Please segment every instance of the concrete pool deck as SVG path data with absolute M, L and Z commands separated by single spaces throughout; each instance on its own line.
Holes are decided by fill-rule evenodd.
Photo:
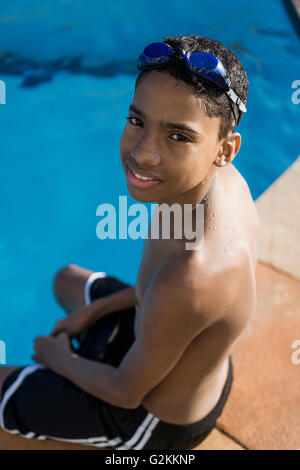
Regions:
M 300 446 L 300 365 L 293 362 L 292 355 L 296 350 L 292 348 L 293 341 L 300 339 L 300 248 L 298 243 L 300 232 L 299 203 L 300 199 L 300 157 L 257 199 L 256 203 L 261 225 L 256 276 L 257 282 L 257 309 L 250 323 L 236 344 L 233 355 L 234 379 L 231 393 L 215 429 L 195 450 L 240 450 L 244 449 L 257 450 L 298 450 Z M 90 447 L 55 441 L 40 441 L 14 436 L 0 430 L 0 449 L 69 450 L 95 449 Z

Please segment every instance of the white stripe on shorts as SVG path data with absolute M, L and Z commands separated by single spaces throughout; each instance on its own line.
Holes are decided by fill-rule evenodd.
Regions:
M 148 412 L 146 417 L 137 429 L 132 437 L 121 446 L 117 447 L 116 446 L 116 450 L 129 450 L 131 449 L 138 450 L 142 449 L 151 436 L 152 430 L 156 427 L 160 420 L 152 414 Z M 142 436 L 141 442 L 138 445 L 137 443 Z M 143 437 L 143 433 L 145 433 Z
M 85 285 L 84 292 L 85 299 L 86 305 L 90 305 L 91 304 L 90 293 L 90 289 L 91 285 L 96 279 L 101 278 L 107 277 L 107 273 L 103 272 L 93 272 L 88 278 Z

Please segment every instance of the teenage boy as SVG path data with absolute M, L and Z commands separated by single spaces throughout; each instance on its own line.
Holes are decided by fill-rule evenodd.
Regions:
M 256 244 L 259 224 L 255 207 L 247 183 L 232 163 L 240 148 L 242 135 L 234 131 L 246 109 L 248 78 L 243 66 L 234 53 L 219 42 L 208 38 L 193 35 L 165 38 L 163 43 L 153 43 L 145 48 L 138 61 L 139 75 L 120 145 L 121 159 L 130 195 L 140 202 L 157 202 L 158 223 L 163 222 L 164 215 L 176 204 L 183 212 L 186 206 L 191 208 L 192 218 L 199 203 L 204 205 L 204 225 L 198 249 L 186 250 L 186 236 L 177 239 L 172 231 L 169 237 L 147 238 L 135 286 L 131 286 L 103 272 L 93 272 L 75 265 L 69 265 L 59 270 L 54 280 L 54 292 L 59 303 L 70 315 L 56 324 L 51 335 L 37 338 L 35 342 L 35 365 L 21 368 L 4 367 L 0 369 L 0 380 L 2 384 L 1 425 L 7 431 L 39 439 L 53 438 L 111 449 L 191 449 L 200 443 L 213 429 L 228 397 L 233 379 L 231 354 L 236 341 L 248 323 L 256 305 Z M 69 340 L 75 336 L 81 346 L 75 351 Z M 194 229 L 201 228 L 193 218 Z

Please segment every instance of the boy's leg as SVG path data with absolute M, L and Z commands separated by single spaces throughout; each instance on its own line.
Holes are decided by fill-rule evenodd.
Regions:
M 15 370 L 19 368 L 20 367 L 12 366 L 0 366 L 0 404 L 1 402 L 1 394 L 2 386 L 7 377 Z
M 86 283 L 89 277 L 94 272 L 88 269 L 75 265 L 77 264 L 71 264 L 62 268 L 56 273 L 53 284 L 53 289 L 54 295 L 59 305 L 65 310 L 68 315 L 85 305 L 85 296 L 84 292 Z
M 70 264 L 60 269 L 55 276 L 53 286 L 54 294 L 59 304 L 65 309 L 67 313 L 71 313 L 81 307 L 85 305 L 85 298 L 84 291 L 87 279 L 94 272 L 92 271 L 81 267 L 74 264 Z M 14 370 L 19 369 L 19 366 L 0 366 L 0 403 L 1 401 L 1 394 L 2 386 L 6 379 Z

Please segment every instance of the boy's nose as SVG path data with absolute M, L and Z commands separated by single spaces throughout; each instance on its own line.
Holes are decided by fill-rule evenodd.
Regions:
M 161 162 L 161 158 L 156 146 L 153 145 L 153 141 L 151 142 L 143 140 L 138 143 L 135 147 L 131 153 L 132 157 L 136 162 L 138 166 L 148 165 L 155 166 L 159 165 Z

